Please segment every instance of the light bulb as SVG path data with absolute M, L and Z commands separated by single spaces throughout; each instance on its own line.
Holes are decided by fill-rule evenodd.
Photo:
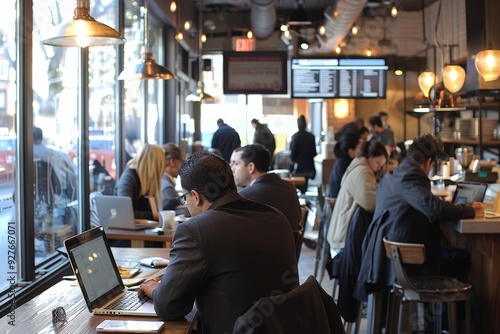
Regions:
M 460 66 L 456 65 L 447 65 L 443 70 L 443 79 L 445 87 L 451 94 L 458 92 L 463 86 L 465 79 L 466 74 L 464 69 Z
M 418 77 L 418 84 L 420 89 L 426 98 L 427 97 L 429 96 L 429 92 L 431 88 L 435 83 L 435 74 L 430 71 L 426 71 L 421 73 Z
M 500 75 L 500 50 L 484 50 L 480 52 L 475 56 L 475 66 L 478 72 L 483 78 L 486 81 L 492 81 L 497 80 Z

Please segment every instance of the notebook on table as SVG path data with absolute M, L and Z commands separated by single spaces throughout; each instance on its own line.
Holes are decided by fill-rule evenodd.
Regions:
M 104 231 L 102 227 L 96 227 L 81 234 L 65 240 L 65 245 L 70 262 L 77 279 L 88 308 L 93 314 L 120 315 L 149 316 L 157 316 L 151 299 L 144 300 L 138 297 L 137 291 L 126 291 Z
M 104 195 L 94 197 L 97 213 L 101 226 L 111 228 L 135 230 L 149 228 L 154 228 L 158 226 L 158 222 L 150 220 L 140 219 L 134 219 L 134 214 L 131 197 L 125 196 L 108 196 Z

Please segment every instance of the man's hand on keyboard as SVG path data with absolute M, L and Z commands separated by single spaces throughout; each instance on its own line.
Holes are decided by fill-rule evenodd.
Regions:
M 153 290 L 157 288 L 159 284 L 158 282 L 154 280 L 150 280 L 142 284 L 141 285 L 138 290 L 138 294 L 140 299 L 143 295 L 147 295 L 150 298 L 152 298 L 152 294 Z

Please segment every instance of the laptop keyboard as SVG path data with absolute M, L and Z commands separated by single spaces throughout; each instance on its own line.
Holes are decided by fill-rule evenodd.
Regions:
M 147 298 L 139 298 L 137 292 L 133 291 L 126 291 L 124 295 L 106 307 L 105 309 L 118 310 L 128 310 L 132 311 L 137 309 L 144 303 L 149 299 Z

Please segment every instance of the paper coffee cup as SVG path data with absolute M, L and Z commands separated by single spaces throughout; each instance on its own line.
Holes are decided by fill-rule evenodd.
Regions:
M 159 224 L 161 228 L 168 230 L 172 230 L 174 229 L 176 224 L 175 221 L 175 211 L 173 210 L 163 210 L 159 212 Z

